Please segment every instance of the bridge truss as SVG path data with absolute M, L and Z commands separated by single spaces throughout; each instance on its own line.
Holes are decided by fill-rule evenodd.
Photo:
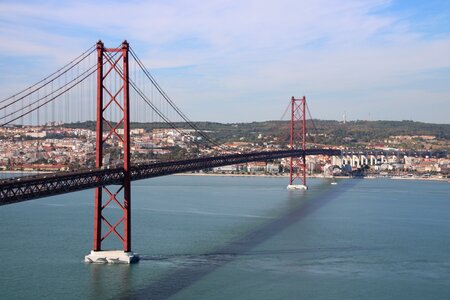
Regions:
M 105 48 L 103 43 L 99 41 L 78 57 L 63 67 L 37 83 L 7 98 L 0 101 L 0 126 L 2 130 L 29 129 L 36 140 L 31 148 L 35 147 L 34 161 L 43 160 L 50 164 L 55 162 L 43 159 L 47 154 L 43 142 L 39 130 L 52 129 L 58 121 L 64 124 L 95 120 L 95 141 L 90 149 L 95 150 L 95 167 L 92 159 L 76 171 L 62 172 L 32 176 L 27 176 L 0 181 L 0 206 L 18 202 L 94 188 L 94 233 L 93 252 L 102 252 L 102 242 L 110 236 L 116 236 L 122 244 L 125 253 L 131 253 L 131 181 L 222 166 L 290 157 L 290 186 L 298 179 L 306 186 L 306 155 L 340 155 L 340 151 L 331 149 L 306 149 L 306 99 L 291 99 L 290 149 L 286 150 L 225 154 L 219 153 L 231 153 L 228 149 L 210 137 L 185 115 L 168 96 L 151 75 L 126 41 L 116 48 Z M 182 148 L 182 156 L 164 157 L 160 162 L 146 162 L 131 164 L 131 118 L 130 113 L 136 118 L 135 123 L 151 123 L 151 132 L 160 130 L 158 123 L 166 125 L 163 129 L 173 130 L 186 141 L 192 142 L 195 146 Z M 110 220 L 105 211 L 113 206 L 119 207 L 121 213 L 117 220 Z M 186 124 L 187 128 L 180 128 L 173 117 Z M 95 63 L 91 64 L 91 59 L 96 53 Z M 94 109 L 84 107 L 96 104 Z M 143 107 L 137 107 L 137 99 Z M 19 141 L 22 149 L 24 140 Z M 17 159 L 24 164 L 25 159 Z M 74 116 L 81 118 L 75 121 Z M 155 161 L 154 157 L 146 158 Z M 70 99 L 81 101 L 76 103 Z M 150 114 L 145 110 L 150 108 Z M 73 98 L 68 97 L 71 92 Z
M 56 195 L 104 186 L 111 185 L 118 185 L 122 183 L 125 175 L 123 168 L 115 168 L 113 169 L 94 169 L 76 172 L 66 172 L 23 177 L 14 179 L 4 180 L 0 183 L 0 205 L 4 205 Z M 340 156 L 342 151 L 334 149 L 306 149 L 305 151 L 301 150 L 285 150 L 243 153 L 184 160 L 139 165 L 130 167 L 130 177 L 131 181 L 149 178 L 164 176 L 178 173 L 202 170 L 221 166 L 251 162 L 256 161 L 264 161 L 294 156 L 322 155 L 335 156 Z

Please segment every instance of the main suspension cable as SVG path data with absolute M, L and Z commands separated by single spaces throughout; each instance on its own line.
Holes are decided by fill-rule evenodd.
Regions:
M 97 65 L 93 65 L 87 70 L 70 81 L 65 83 L 65 84 L 53 92 L 39 99 L 38 99 L 24 107 L 20 108 L 13 112 L 0 118 L 2 120 L 9 116 L 19 113 L 25 109 L 30 108 L 29 110 L 19 115 L 8 121 L 1 124 L 0 127 L 6 126 L 19 119 L 35 111 L 58 98 L 60 96 L 71 90 L 79 84 L 88 78 L 97 71 L 98 68 Z M 53 97 L 44 102 L 40 103 L 39 102 L 44 99 L 53 94 L 57 91 L 62 89 L 65 88 L 62 92 L 58 93 Z M 32 108 L 32 105 L 36 104 L 37 102 L 38 104 L 36 107 Z M 77 79 L 82 78 L 71 85 L 70 84 L 77 80 Z M 107 63 L 106 60 L 103 65 Z M 78 63 L 73 66 L 76 66 L 79 62 Z M 84 74 L 89 73 L 86 75 Z M 56 77 L 59 78 L 60 76 Z
M 66 73 L 78 64 L 95 51 L 95 44 L 76 58 L 53 73 L 49 75 L 43 79 L 27 88 L 15 94 L 0 101 L 0 104 L 5 102 L 33 88 L 49 79 L 63 70 L 73 64 L 72 66 L 48 82 L 40 86 L 17 99 L 7 105 L 0 108 L 0 110 L 9 106 L 14 103 L 18 102 L 31 94 L 44 87 L 57 79 Z
M 131 86 L 136 92 L 152 109 L 157 115 L 161 117 L 162 120 L 168 124 L 171 128 L 175 130 L 183 136 L 188 137 L 189 135 L 176 126 L 173 122 L 164 115 L 164 113 L 159 110 L 151 101 L 139 88 L 133 80 L 129 78 L 129 83 Z M 114 63 L 114 67 L 119 74 L 119 75 L 123 77 L 124 75 L 121 67 Z M 194 140 L 194 144 L 195 142 L 199 147 L 204 145 Z M 109 53 L 105 53 L 107 57 L 111 60 Z
M 156 88 L 163 97 L 169 104 L 186 123 L 199 134 L 208 141 L 214 145 L 226 150 L 228 150 L 224 147 L 207 135 L 194 124 L 176 105 L 159 85 L 157 82 L 144 66 L 142 62 L 130 46 L 130 52 L 132 56 L 137 62 L 141 69 L 147 77 Z
M 96 64 L 84 72 L 57 89 L 47 94 L 28 104 L 27 107 L 20 108 L 17 110 L 5 115 L 1 117 L 0 116 L 0 120 L 2 120 L 10 116 L 18 113 L 22 111 L 27 108 L 31 107 L 35 104 L 40 102 L 40 101 L 45 99 L 63 89 L 72 83 L 76 81 L 84 75 L 89 72 L 94 68 L 96 68 Z M 91 72 L 89 75 L 93 73 Z M 0 110 L 2 109 L 4 108 L 0 108 Z
M 306 102 L 306 106 L 308 114 L 312 124 L 315 131 L 315 134 L 318 134 L 319 132 L 314 121 L 310 112 L 308 104 Z M 313 143 L 315 143 L 315 139 L 316 138 L 312 137 Z

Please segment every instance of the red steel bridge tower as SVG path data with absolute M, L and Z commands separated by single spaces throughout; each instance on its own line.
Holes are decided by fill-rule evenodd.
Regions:
M 290 157 L 290 180 L 287 189 L 307 189 L 306 180 L 306 174 L 307 170 L 306 163 L 306 99 L 304 95 L 303 98 L 297 99 L 293 97 L 291 99 L 291 104 L 290 139 L 290 149 L 303 149 L 303 154 L 299 157 Z M 296 183 L 300 180 L 300 184 Z
M 139 257 L 131 250 L 131 181 L 223 166 L 285 158 L 290 157 L 290 180 L 289 189 L 306 189 L 306 155 L 342 155 L 342 151 L 335 149 L 306 149 L 306 111 L 310 115 L 306 103 L 306 98 L 299 99 L 291 98 L 290 149 L 237 153 L 211 154 L 161 162 L 147 162 L 130 166 L 130 94 L 138 96 L 152 109 L 152 118 L 154 113 L 160 117 L 159 122 L 164 122 L 183 135 L 192 135 L 179 128 L 136 86 L 134 66 L 148 84 L 157 91 L 160 101 L 173 108 L 176 114 L 213 147 L 221 146 L 201 131 L 182 113 L 151 76 L 125 40 L 118 48 L 106 48 L 100 40 L 97 44 L 67 65 L 38 83 L 8 98 L 0 100 L 0 129 L 16 122 L 26 122 L 33 123 L 33 117 L 40 125 L 38 109 L 50 103 L 57 104 L 53 101 L 87 79 L 94 83 L 96 74 L 96 103 L 96 128 L 96 168 L 75 170 L 47 175 L 36 175 L 0 180 L 0 206 L 24 201 L 94 188 L 94 238 L 92 252 L 84 258 L 86 262 L 120 262 L 129 263 L 137 261 Z M 96 53 L 98 59 L 92 66 L 88 60 L 89 68 L 80 74 L 78 66 L 89 56 Z M 82 86 L 76 93 L 76 99 L 86 100 L 91 92 L 91 87 L 84 92 Z M 72 101 L 61 101 L 68 115 L 75 105 Z M 47 113 L 44 108 L 43 114 L 48 122 Z M 53 89 L 53 82 L 60 87 Z M 55 106 L 47 106 L 51 111 Z M 66 115 L 65 122 L 71 120 Z M 144 117 L 149 115 L 143 110 Z M 36 157 L 40 150 L 36 148 Z
M 129 85 L 129 45 L 125 40 L 119 48 L 105 48 L 101 40 L 97 44 L 97 84 L 96 137 L 96 167 L 100 169 L 103 167 L 104 153 L 104 146 L 108 138 L 116 138 L 123 146 L 123 182 L 114 190 L 105 186 L 95 187 L 94 222 L 94 236 L 93 249 L 90 254 L 85 257 L 85 262 L 122 262 L 129 263 L 139 260 L 138 256 L 131 251 L 131 188 L 130 155 L 130 108 Z M 123 245 L 123 250 L 105 251 L 102 247 L 102 243 L 106 238 L 115 235 Z M 116 221 L 111 221 L 112 217 L 105 214 L 105 209 L 115 204 L 121 212 Z M 104 112 L 114 107 L 120 114 L 119 119 L 114 123 L 104 117 Z M 107 80 L 112 77 L 119 78 L 120 84 L 116 86 L 107 85 Z M 108 199 L 103 199 L 105 195 Z

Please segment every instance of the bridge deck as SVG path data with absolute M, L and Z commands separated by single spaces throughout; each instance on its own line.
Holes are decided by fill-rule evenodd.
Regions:
M 9 204 L 49 196 L 61 194 L 114 184 L 118 184 L 122 182 L 124 177 L 124 168 L 115 168 L 113 169 L 94 169 L 76 172 L 68 172 L 56 173 L 34 176 L 29 176 L 2 181 L 0 184 L 0 205 Z M 237 164 L 255 161 L 264 161 L 286 157 L 308 155 L 341 155 L 341 151 L 334 149 L 307 149 L 304 154 L 302 150 L 284 150 L 246 153 L 199 158 L 194 159 L 139 165 L 131 167 L 131 180 L 137 180 L 186 172 L 228 165 Z

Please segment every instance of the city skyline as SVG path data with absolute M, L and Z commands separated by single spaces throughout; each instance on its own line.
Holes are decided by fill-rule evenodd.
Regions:
M 1 38 L 3 49 L 0 58 L 0 98 L 4 98 L 39 80 L 70 60 L 101 38 L 108 46 L 115 46 L 127 39 L 165 90 L 187 115 L 194 121 L 243 122 L 279 119 L 291 96 L 306 96 L 314 118 L 341 120 L 345 111 L 347 120 L 410 120 L 435 123 L 450 123 L 450 28 L 450 3 L 439 1 L 338 1 L 316 1 L 283 1 L 259 3 L 252 1 L 235 2 L 215 1 L 200 5 L 191 1 L 152 2 L 132 1 L 126 4 L 114 1 L 100 1 L 93 3 L 82 1 L 61 3 L 56 1 L 3 1 L 0 5 Z

